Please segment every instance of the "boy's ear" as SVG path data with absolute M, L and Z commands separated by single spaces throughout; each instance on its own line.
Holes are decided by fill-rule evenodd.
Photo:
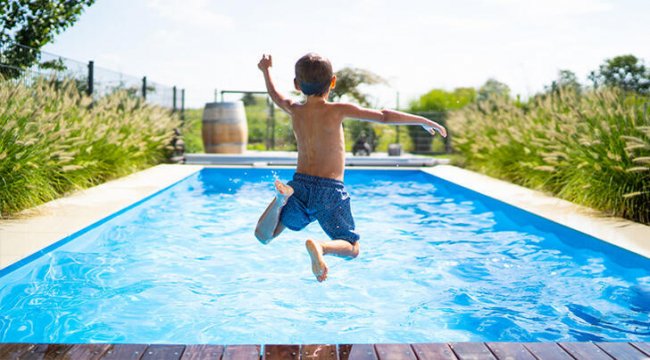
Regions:
M 336 85 L 336 79 L 337 81 L 336 75 L 333 75 L 331 80 L 330 89 L 334 89 Z
M 298 81 L 295 77 L 294 79 L 294 86 L 296 90 L 300 92 L 302 91 L 298 83 Z

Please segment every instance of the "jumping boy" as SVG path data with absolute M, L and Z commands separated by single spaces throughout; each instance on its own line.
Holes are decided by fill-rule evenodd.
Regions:
M 291 117 L 298 150 L 297 168 L 292 180 L 285 184 L 276 179 L 276 195 L 259 220 L 254 234 L 261 243 L 267 244 L 287 227 L 297 232 L 316 220 L 331 240 L 322 242 L 306 239 L 306 247 L 311 259 L 313 273 L 320 283 L 327 278 L 328 268 L 323 256 L 327 255 L 354 258 L 359 254 L 359 236 L 356 232 L 350 208 L 350 198 L 344 187 L 345 144 L 342 123 L 344 119 L 350 118 L 386 124 L 420 125 L 433 135 L 437 131 L 446 138 L 446 129 L 437 123 L 422 117 L 391 110 L 373 110 L 346 103 L 332 103 L 327 101 L 330 90 L 335 87 L 336 79 L 328 59 L 311 52 L 298 60 L 295 66 L 294 87 L 306 96 L 305 102 L 296 102 L 277 92 L 268 68 L 272 67 L 272 55 L 263 55 L 257 66 L 263 72 L 267 90 L 272 100 Z

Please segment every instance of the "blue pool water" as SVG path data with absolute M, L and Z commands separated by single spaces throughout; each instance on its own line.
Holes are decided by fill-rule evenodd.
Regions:
M 309 258 L 304 247 L 305 238 L 325 239 L 317 223 L 300 232 L 286 231 L 269 245 L 260 245 L 252 234 L 256 221 L 272 197 L 274 177 L 288 181 L 293 171 L 257 169 L 205 169 L 155 196 L 91 228 L 41 256 L 0 272 L 0 342 L 228 343 L 370 343 L 468 341 L 594 341 L 607 340 L 650 341 L 650 261 L 597 240 L 419 171 L 348 170 L 346 180 L 357 225 L 361 237 L 361 256 L 353 261 L 329 257 L 330 275 L 326 283 L 318 283 L 311 274 Z

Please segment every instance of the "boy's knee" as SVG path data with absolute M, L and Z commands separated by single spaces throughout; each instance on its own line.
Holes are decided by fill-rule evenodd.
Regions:
M 257 228 L 255 231 L 255 236 L 259 242 L 265 245 L 269 243 L 273 238 L 269 236 L 266 236 L 259 231 Z
M 351 256 L 352 258 L 356 258 L 359 255 L 360 251 L 360 246 L 358 241 L 353 244 L 353 248 Z

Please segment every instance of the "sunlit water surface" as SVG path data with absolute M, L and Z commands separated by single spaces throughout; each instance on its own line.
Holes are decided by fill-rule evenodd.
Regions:
M 252 234 L 258 218 L 272 198 L 274 177 L 289 181 L 291 170 L 232 169 L 208 169 L 187 179 L 147 201 L 94 228 L 58 248 L 0 278 L 0 341 L 9 342 L 221 343 L 374 343 L 472 341 L 592 341 L 609 340 L 650 341 L 650 265 L 645 259 L 418 171 L 347 171 L 346 181 L 361 242 L 362 254 L 355 260 L 328 258 L 331 273 L 326 283 L 318 283 L 313 277 L 304 244 L 305 238 L 326 238 L 316 222 L 300 233 L 287 230 L 269 245 L 261 245 Z

